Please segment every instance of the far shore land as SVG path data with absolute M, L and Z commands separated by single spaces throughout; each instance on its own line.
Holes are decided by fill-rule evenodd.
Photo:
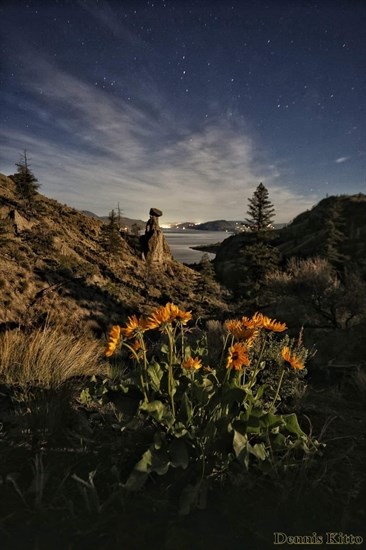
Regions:
M 205 252 L 216 254 L 219 247 L 220 247 L 221 243 L 217 243 L 213 244 L 201 245 L 191 246 L 189 247 L 190 249 Z

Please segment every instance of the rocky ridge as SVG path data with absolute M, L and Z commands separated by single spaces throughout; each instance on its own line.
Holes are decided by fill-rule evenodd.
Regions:
M 8 176 L 0 175 L 0 327 L 27 325 L 43 319 L 63 321 L 69 326 L 73 325 L 82 331 L 87 327 L 97 330 L 103 330 L 112 323 L 121 322 L 127 315 L 149 311 L 157 304 L 174 301 L 182 307 L 200 312 L 201 305 L 194 291 L 200 278 L 198 274 L 172 258 L 162 233 L 153 235 L 159 241 L 157 250 L 150 242 L 150 251 L 145 258 L 138 238 L 122 234 L 118 254 L 112 255 L 106 252 L 101 244 L 103 222 L 37 193 L 31 207 L 18 198 L 14 182 Z M 223 303 L 212 298 L 208 307 L 221 308 Z

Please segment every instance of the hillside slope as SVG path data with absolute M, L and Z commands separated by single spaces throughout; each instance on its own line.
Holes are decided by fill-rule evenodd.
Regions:
M 49 322 L 56 318 L 76 327 L 81 331 L 88 327 L 100 330 L 114 322 L 120 322 L 129 314 L 148 310 L 159 302 L 174 301 L 184 307 L 200 312 L 200 303 L 196 297 L 195 290 L 199 277 L 197 273 L 173 260 L 154 268 L 148 265 L 141 256 L 137 241 L 122 239 L 118 255 L 107 254 L 101 245 L 101 233 L 103 222 L 37 193 L 31 208 L 17 197 L 14 181 L 4 175 L 0 176 L 0 328 L 17 324 L 28 325 L 47 317 Z M 211 307 L 222 307 L 222 303 L 211 301 Z
M 338 251 L 344 258 L 344 262 L 357 268 L 366 276 L 366 195 L 360 193 L 352 196 L 327 197 L 321 201 L 310 210 L 302 213 L 289 224 L 281 229 L 273 231 L 272 238 L 270 244 L 278 249 L 282 262 L 294 256 L 303 258 L 324 255 L 324 251 L 331 227 L 335 228 L 340 236 L 337 246 Z M 255 234 L 248 232 L 229 237 L 221 244 L 216 253 L 215 268 L 221 282 L 230 287 L 235 277 L 243 250 L 256 240 Z

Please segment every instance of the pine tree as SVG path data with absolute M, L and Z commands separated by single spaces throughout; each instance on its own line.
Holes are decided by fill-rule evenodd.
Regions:
M 264 231 L 270 228 L 272 219 L 273 219 L 275 210 L 269 199 L 269 194 L 267 189 L 261 182 L 254 193 L 253 197 L 248 200 L 249 204 L 247 213 L 250 217 L 245 220 L 249 223 L 253 230 L 260 231 Z
M 324 221 L 325 238 L 321 251 L 323 255 L 334 267 L 338 268 L 342 267 L 349 257 L 340 252 L 340 247 L 345 239 L 346 237 L 344 232 L 345 222 L 341 212 L 341 205 L 339 201 L 335 201 L 331 206 Z
M 243 288 L 247 288 L 249 290 L 249 294 L 254 295 L 260 291 L 265 283 L 266 277 L 267 274 L 272 272 L 278 267 L 279 261 L 279 254 L 277 249 L 269 245 L 268 243 L 258 240 L 258 241 L 247 246 L 242 253 L 242 261 L 245 267 L 245 276 L 243 273 Z
M 109 214 L 109 223 L 104 225 L 101 232 L 101 244 L 105 251 L 110 255 L 115 255 L 120 252 L 122 243 L 116 215 L 113 209 Z
M 38 188 L 40 186 L 37 179 L 34 175 L 29 166 L 28 161 L 26 149 L 17 164 L 16 162 L 17 170 L 16 174 L 14 174 L 13 179 L 16 185 L 16 190 L 19 197 L 24 200 L 29 204 L 31 203 L 35 196 Z
M 196 290 L 197 294 L 201 294 L 201 301 L 210 294 L 214 294 L 218 295 L 220 292 L 220 288 L 216 280 L 215 268 L 208 254 L 204 253 L 202 256 L 198 266 L 198 270 L 201 276 L 197 284 Z
M 122 216 L 123 212 L 120 207 L 119 202 L 118 203 L 117 209 L 116 222 L 117 226 L 120 231 L 122 228 Z

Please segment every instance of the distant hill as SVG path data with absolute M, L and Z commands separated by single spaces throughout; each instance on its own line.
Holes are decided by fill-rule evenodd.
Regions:
M 81 331 L 90 326 L 105 328 L 112 323 L 121 322 L 130 314 L 149 311 L 157 304 L 172 301 L 184 307 L 201 313 L 201 301 L 196 295 L 195 290 L 199 275 L 184 265 L 172 260 L 158 269 L 148 267 L 141 255 L 138 244 L 138 238 L 127 235 L 121 241 L 120 250 L 115 257 L 106 252 L 101 243 L 101 234 L 104 223 L 97 217 L 83 213 L 37 193 L 31 207 L 18 198 L 14 181 L 0 173 L 0 329 L 6 325 L 29 324 L 40 318 L 57 319 L 75 327 L 75 331 Z M 147 202 L 146 209 L 148 213 L 150 206 Z M 213 297 L 211 306 L 215 307 Z
M 133 225 L 135 224 L 143 229 L 144 227 L 145 229 L 146 221 L 145 221 L 138 219 L 132 219 L 127 217 L 121 216 L 121 224 L 127 227 L 129 231 L 130 231 Z M 100 220 L 104 222 L 108 222 L 109 220 L 109 216 L 99 216 L 95 214 L 92 212 L 84 210 L 80 212 L 89 217 Z
M 214 221 L 209 221 L 194 225 L 194 229 L 198 230 L 217 231 L 222 231 L 235 232 L 243 222 L 236 221 L 218 220 L 212 220 Z
M 361 193 L 354 195 L 345 195 L 328 197 L 322 200 L 310 210 L 300 214 L 289 224 L 281 229 L 275 242 L 283 257 L 299 256 L 306 257 L 318 255 L 324 244 L 327 237 L 327 221 L 334 223 L 343 236 L 342 240 L 339 245 L 340 252 L 347 256 L 353 261 L 361 265 L 366 257 L 366 195 Z
M 358 268 L 366 277 L 366 196 L 362 193 L 354 195 L 347 195 L 327 197 L 321 201 L 310 210 L 300 214 L 289 224 L 279 229 L 273 230 L 271 245 L 276 246 L 280 253 L 283 263 L 292 256 L 303 258 L 322 255 L 327 238 L 329 226 L 333 224 L 341 234 L 338 246 L 339 252 L 347 259 L 346 263 Z M 216 251 L 215 268 L 221 282 L 228 284 L 238 272 L 238 261 L 244 248 L 255 240 L 255 235 L 251 232 L 243 232 L 224 240 Z
M 222 220 L 214 220 L 210 221 L 204 222 L 198 224 L 191 222 L 184 222 L 179 224 L 175 224 L 172 228 L 177 229 L 192 229 L 204 231 L 225 231 L 235 233 L 242 231 L 243 227 L 245 224 L 241 221 L 236 220 L 232 221 Z M 281 228 L 286 224 L 274 224 L 274 228 Z

